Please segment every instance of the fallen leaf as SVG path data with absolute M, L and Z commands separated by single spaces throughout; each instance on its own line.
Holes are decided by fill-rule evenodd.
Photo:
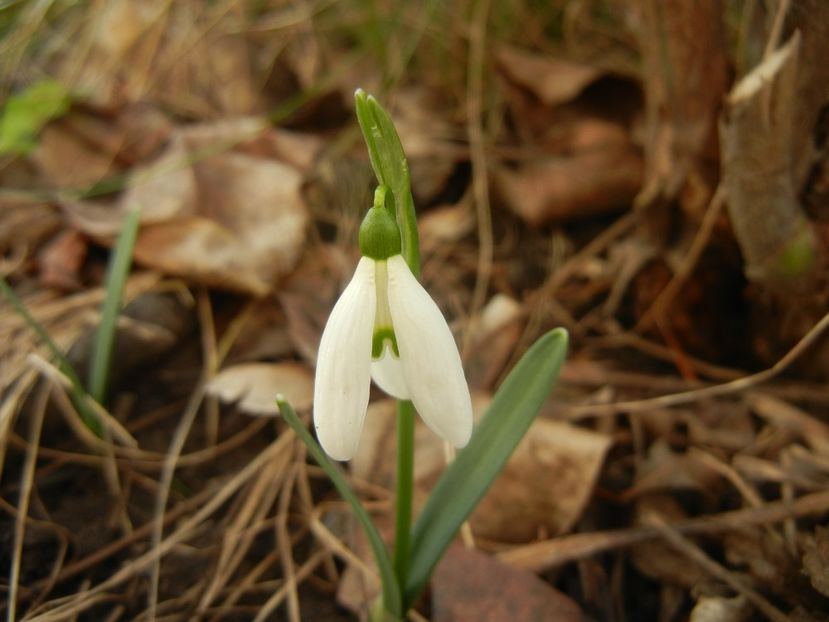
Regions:
M 442 205 L 428 211 L 418 217 L 418 227 L 421 249 L 424 256 L 429 255 L 441 246 L 460 240 L 473 231 L 475 226 L 475 219 L 473 211 L 468 204 L 461 202 L 454 205 Z
M 116 236 L 121 229 L 127 210 L 134 208 L 141 209 L 141 225 L 166 222 L 178 216 L 188 216 L 194 214 L 196 202 L 196 180 L 190 164 L 190 156 L 181 134 L 173 134 L 162 153 L 152 162 L 136 166 L 128 176 L 125 189 L 115 203 L 83 201 L 66 201 L 64 205 L 73 223 L 86 232 L 97 237 Z
M 612 443 L 609 437 L 570 424 L 539 418 L 533 424 L 514 452 L 504 469 L 471 516 L 471 525 L 475 534 L 494 540 L 505 542 L 527 542 L 541 535 L 558 535 L 569 532 L 580 517 L 592 494 L 607 451 Z
M 533 93 L 546 105 L 555 105 L 567 102 L 578 96 L 585 88 L 603 75 L 601 70 L 587 65 L 535 53 L 510 46 L 500 46 L 496 53 L 496 62 L 503 73 L 514 82 Z
M 395 106 L 392 112 L 393 119 L 409 163 L 412 191 L 417 204 L 429 204 L 444 190 L 459 161 L 464 160 L 469 156 L 457 148 L 457 130 L 447 118 L 445 103 L 437 99 L 433 91 L 419 86 L 402 90 L 395 96 Z
M 288 402 L 297 410 L 308 410 L 313 402 L 313 377 L 310 371 L 303 365 L 291 362 L 280 363 L 244 363 L 225 368 L 218 373 L 207 385 L 207 392 L 228 403 L 236 402 L 239 409 L 253 415 L 273 416 L 280 413 L 275 400 L 277 394 L 283 394 Z
M 431 582 L 432 604 L 432 621 L 437 622 L 500 622 L 511 620 L 526 622 L 555 622 L 580 621 L 584 619 L 582 611 L 574 601 L 532 573 L 512 567 L 478 550 L 453 546 L 437 566 Z
M 192 329 L 194 320 L 191 305 L 173 292 L 149 291 L 141 294 L 125 305 L 118 318 L 109 373 L 111 385 L 115 385 L 126 379 L 138 368 L 151 363 L 171 351 Z M 87 328 L 77 337 L 68 351 L 67 358 L 77 371 L 81 380 L 85 381 L 89 368 L 89 362 L 94 353 L 98 329 L 96 325 Z
M 812 586 L 824 596 L 829 597 L 829 528 L 824 526 L 817 526 L 814 532 L 814 536 L 809 538 L 805 546 L 802 559 L 803 569 L 810 579 Z
M 569 531 L 581 515 L 590 497 L 611 441 L 609 437 L 564 423 L 538 418 L 511 457 L 506 466 L 472 514 L 470 522 L 475 535 L 502 542 L 527 542 L 543 534 L 557 535 Z M 394 460 L 396 449 L 395 424 L 395 405 L 393 400 L 383 400 L 370 404 L 358 451 L 352 462 L 352 473 L 356 476 L 391 490 L 395 483 Z M 423 501 L 446 465 L 443 442 L 418 419 L 415 434 L 416 455 L 415 459 L 416 507 Z M 479 415 L 484 412 L 489 401 L 488 395 L 473 392 L 473 410 Z
M 522 333 L 524 314 L 523 308 L 519 302 L 503 294 L 496 294 L 470 323 L 469 334 L 469 349 L 467 353 L 467 378 L 470 385 L 482 389 L 491 389 L 509 360 Z
M 829 426 L 817 417 L 775 397 L 760 393 L 752 393 L 749 397 L 750 407 L 760 417 L 783 429 L 793 432 L 810 446 L 817 454 L 829 455 Z
M 731 598 L 719 596 L 703 596 L 699 598 L 690 615 L 690 622 L 748 622 L 755 611 L 743 594 Z
M 658 582 L 673 586 L 692 587 L 708 575 L 695 563 L 662 540 L 648 540 L 630 547 L 630 559 L 640 573 Z M 655 513 L 667 523 L 680 521 L 688 517 L 682 507 L 674 498 L 666 494 L 651 494 L 637 499 L 635 506 L 636 523 L 648 523 L 647 515 Z
M 643 171 L 643 163 L 640 153 L 632 144 L 611 144 L 604 148 L 586 149 L 568 156 L 552 156 L 525 164 L 515 169 L 502 166 L 495 169 L 493 179 L 498 192 L 513 212 L 532 225 L 540 225 L 548 222 L 582 218 L 623 208 L 631 204 L 641 186 Z
M 262 296 L 269 293 L 278 279 L 292 269 L 299 256 L 304 240 L 308 214 L 301 195 L 302 176 L 295 168 L 277 160 L 227 150 L 233 144 L 223 139 L 235 130 L 238 139 L 250 140 L 251 136 L 237 134 L 242 125 L 221 125 L 215 132 L 201 126 L 187 133 L 174 132 L 164 152 L 153 162 L 135 169 L 125 190 L 114 205 L 85 202 L 65 202 L 65 209 L 77 227 L 90 234 L 110 241 L 120 228 L 127 211 L 135 207 L 142 209 L 142 225 L 134 250 L 134 259 L 140 264 L 211 286 Z M 263 127 L 261 121 L 252 119 L 244 125 L 253 135 Z
M 38 143 L 33 152 L 32 156 L 41 173 L 46 180 L 55 187 L 76 189 L 88 187 L 104 178 L 110 171 L 113 163 L 112 155 L 101 151 L 88 143 L 64 121 L 50 124 L 41 132 Z
M 722 480 L 720 475 L 700 459 L 692 454 L 677 453 L 672 450 L 663 436 L 652 444 L 646 457 L 641 463 L 637 472 L 634 485 L 622 496 L 629 498 L 651 492 L 659 492 L 681 490 L 694 490 L 704 494 L 713 494 Z
M 38 265 L 41 282 L 50 287 L 55 287 L 67 290 L 74 290 L 81 286 L 80 272 L 87 254 L 88 245 L 86 237 L 77 231 L 69 229 L 61 232 L 40 250 L 38 254 Z
M 190 165 L 190 155 L 182 136 L 174 133 L 160 157 L 148 165 L 135 167 L 129 175 L 126 189 L 119 198 L 119 211 L 123 212 L 135 208 L 141 209 L 141 224 L 164 222 L 176 217 L 193 215 L 196 210 L 196 180 Z

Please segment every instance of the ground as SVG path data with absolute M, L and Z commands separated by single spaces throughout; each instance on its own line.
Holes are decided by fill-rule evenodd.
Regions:
M 559 325 L 570 333 L 570 347 L 559 381 L 501 475 L 465 525 L 411 614 L 415 620 L 713 620 L 829 620 L 829 343 L 827 339 L 827 132 L 829 9 L 821 0 L 635 0 L 485 0 L 419 4 L 390 1 L 119 0 L 107 3 L 12 2 L 0 9 L 0 275 L 0 587 L 8 620 L 355 620 L 364 617 L 377 592 L 374 562 L 350 510 L 275 408 L 281 392 L 310 426 L 317 345 L 326 319 L 360 257 L 355 236 L 376 184 L 354 112 L 354 89 L 371 92 L 391 114 L 409 162 L 423 259 L 421 281 L 444 312 L 460 349 L 477 416 L 482 416 L 505 377 L 537 338 Z M 394 403 L 374 386 L 359 454 L 344 469 L 384 536 L 392 532 L 396 450 Z M 415 474 L 417 510 L 447 465 L 442 441 L 418 423 Z M 111 357 L 99 346 L 112 335 Z

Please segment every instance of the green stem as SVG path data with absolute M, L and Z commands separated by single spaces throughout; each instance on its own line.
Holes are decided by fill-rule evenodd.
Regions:
M 358 89 L 355 95 L 355 106 L 358 119 L 367 147 L 371 163 L 379 183 L 389 189 L 394 205 L 395 216 L 401 233 L 402 254 L 413 274 L 418 277 L 420 273 L 420 252 L 415 208 L 411 189 L 409 169 L 399 136 L 390 117 L 375 98 Z M 395 537 L 393 555 L 394 572 L 401 587 L 406 585 L 411 557 L 411 533 L 414 457 L 415 408 L 410 401 L 398 401 L 398 452 Z M 382 605 L 372 613 L 372 621 L 382 619 Z M 390 198 L 384 192 L 379 198 L 385 202 Z
M 398 581 L 401 586 L 406 584 L 408 567 L 410 562 L 410 551 L 413 490 L 414 474 L 414 451 L 415 409 L 411 401 L 398 401 L 397 430 L 398 445 L 397 466 L 397 484 L 395 533 L 393 559 L 394 568 Z

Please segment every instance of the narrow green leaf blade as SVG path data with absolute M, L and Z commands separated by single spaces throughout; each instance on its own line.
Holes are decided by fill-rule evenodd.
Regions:
M 87 402 L 90 398 L 74 369 L 64 354 L 45 329 L 29 312 L 25 305 L 4 278 L 0 276 L 0 291 L 49 350 L 56 361 L 60 370 L 71 382 L 70 396 L 84 423 L 97 437 L 102 437 L 102 425 L 97 415 Z
M 282 396 L 277 396 L 276 400 L 283 418 L 307 447 L 312 456 L 330 479 L 344 500 L 349 503 L 372 548 L 381 578 L 384 606 L 400 620 L 403 616 L 400 590 L 388 552 L 380 535 L 360 501 L 341 472 L 330 460 L 299 419 L 292 407 Z
M 411 605 L 425 586 L 433 569 L 466 519 L 499 473 L 537 415 L 558 377 L 567 349 L 568 333 L 559 327 L 542 336 L 524 355 L 499 388 L 488 410 L 477 427 L 467 447 L 463 449 L 437 482 L 413 528 L 411 562 L 404 592 L 404 610 Z
M 102 404 L 105 400 L 113 345 L 117 328 L 117 321 L 127 278 L 132 261 L 132 257 L 139 227 L 140 210 L 136 208 L 129 211 L 118 239 L 109 266 L 106 281 L 106 296 L 102 306 L 100 322 L 96 335 L 94 351 L 90 360 L 89 379 L 89 392 L 93 399 Z

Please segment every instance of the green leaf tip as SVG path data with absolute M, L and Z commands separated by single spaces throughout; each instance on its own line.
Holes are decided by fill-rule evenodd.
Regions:
M 68 90 L 56 80 L 47 78 L 33 84 L 22 91 L 10 96 L 5 104 L 0 121 L 0 154 L 26 154 L 32 151 L 36 144 L 37 135 L 48 122 L 63 115 L 70 108 L 71 100 Z

